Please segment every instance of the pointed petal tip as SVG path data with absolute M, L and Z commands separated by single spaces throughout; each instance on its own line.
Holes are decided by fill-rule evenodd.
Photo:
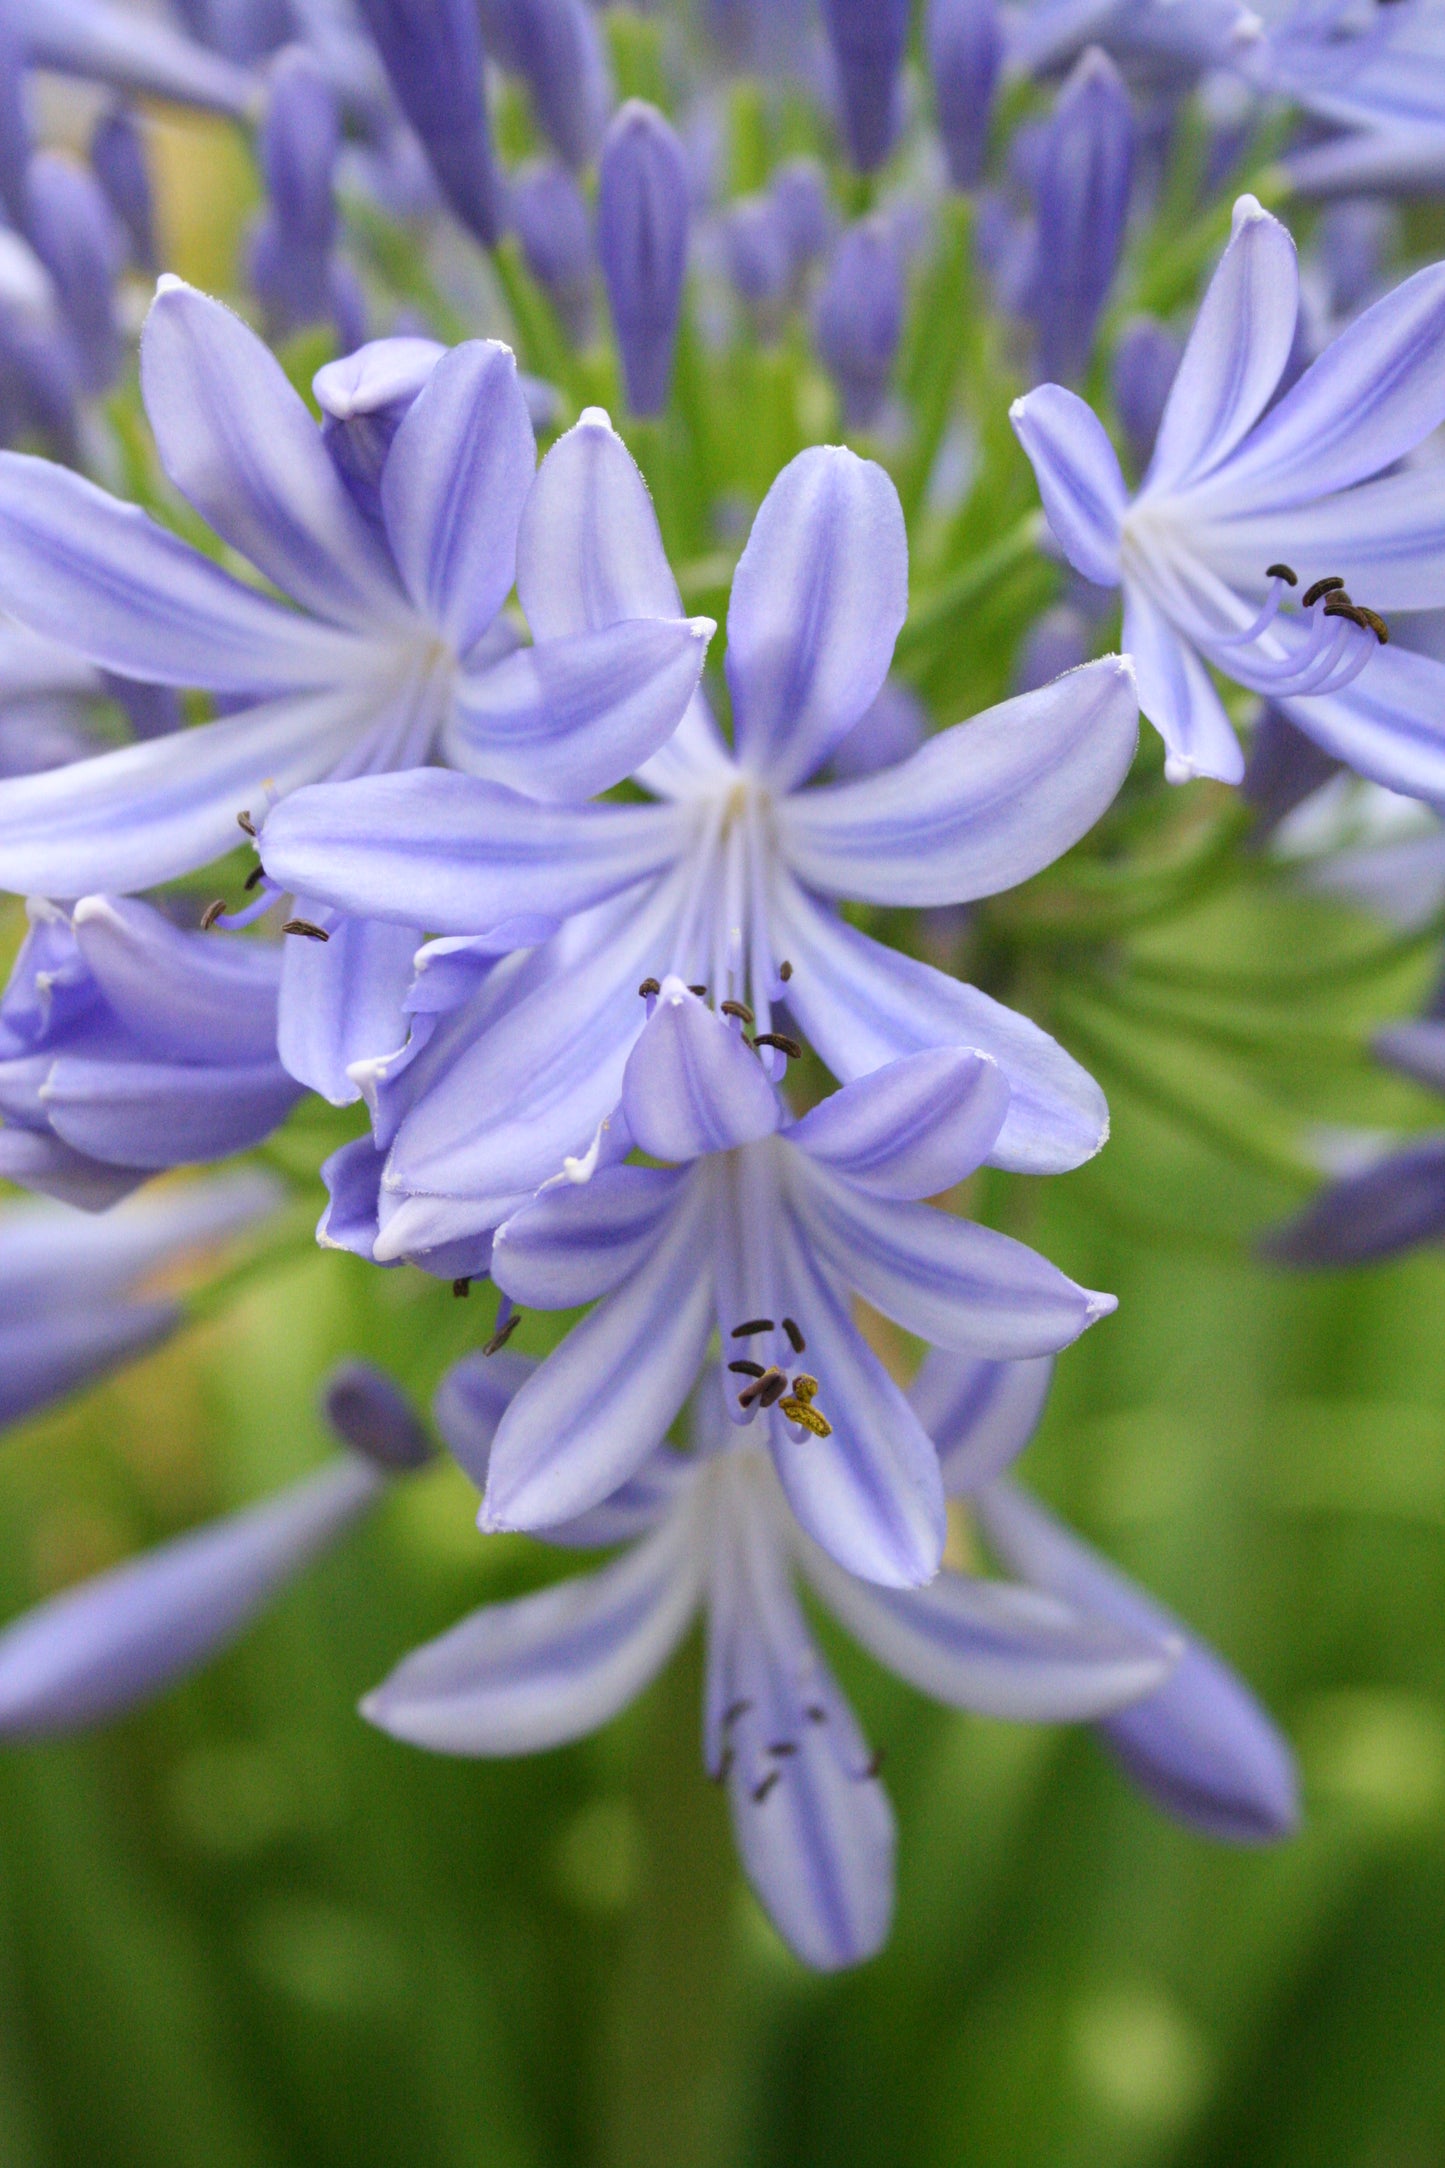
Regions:
M 1107 1293 L 1086 1290 L 1087 1304 L 1087 1318 L 1086 1323 L 1090 1325 L 1117 1311 L 1119 1305 L 1117 1296 Z
M 1237 198 L 1233 208 L 1231 224 L 1232 235 L 1237 235 L 1248 225 L 1255 222 L 1272 219 L 1272 215 L 1253 193 L 1245 192 Z

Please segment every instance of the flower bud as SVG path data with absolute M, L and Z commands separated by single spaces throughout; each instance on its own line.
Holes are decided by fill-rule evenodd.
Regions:
M 962 190 L 974 187 L 982 176 L 992 105 L 1003 52 L 1003 34 L 995 0 L 930 0 L 925 27 L 925 40 L 933 82 L 938 124 L 953 187 Z
M 773 174 L 767 191 L 787 239 L 794 281 L 798 281 L 813 262 L 824 256 L 833 238 L 836 224 L 823 171 L 815 159 L 803 157 L 784 162 Z
M 687 166 L 681 143 L 663 115 L 642 100 L 630 100 L 620 109 L 608 132 L 601 157 L 597 246 L 620 352 L 630 410 L 636 415 L 656 415 L 665 405 L 671 378 L 686 268 L 689 218 Z
M 1241 792 L 1257 816 L 1254 833 L 1256 843 L 1264 841 L 1291 812 L 1339 771 L 1341 764 L 1302 733 L 1278 707 L 1266 703 L 1251 734 Z
M 859 172 L 870 173 L 882 165 L 896 137 L 899 120 L 899 74 L 906 44 L 909 15 L 908 0 L 823 0 L 823 15 L 837 70 L 845 138 L 851 161 Z
M 1088 627 L 1079 611 L 1066 603 L 1057 605 L 1044 612 L 1030 629 L 1021 645 L 1013 674 L 1012 692 L 1018 695 L 1037 690 L 1087 660 L 1089 645 Z
M 523 169 L 513 184 L 510 201 L 511 219 L 529 269 L 552 303 L 574 343 L 584 346 L 592 335 L 594 258 L 590 213 L 578 184 L 563 165 L 535 163 Z
M 151 274 L 157 269 L 153 200 L 143 134 L 132 109 L 117 103 L 101 114 L 97 120 L 90 141 L 90 165 L 111 207 L 126 230 L 134 263 Z
M 363 512 L 380 523 L 380 477 L 395 433 L 444 352 L 439 342 L 420 338 L 392 338 L 372 342 L 317 371 L 312 387 L 323 414 L 322 433 L 329 453 Z
M 1175 334 L 1154 318 L 1140 317 L 1130 324 L 1120 337 L 1111 362 L 1111 386 L 1116 410 L 1136 472 L 1142 474 L 1148 467 L 1162 416 L 1183 351 Z
M 360 11 L 375 43 L 395 95 L 421 141 L 444 197 L 464 226 L 486 247 L 494 246 L 501 227 L 501 188 L 492 156 L 484 90 L 484 54 L 474 0 L 359 0 Z
M 28 230 L 32 244 L 52 278 L 85 389 L 96 394 L 109 388 L 120 370 L 121 344 L 114 308 L 114 285 L 125 255 L 117 221 L 97 181 L 89 171 L 60 156 L 42 151 L 31 160 L 27 178 Z
M 1115 274 L 1124 239 L 1133 168 L 1134 123 L 1127 93 L 1115 66 L 1101 50 L 1091 47 L 1081 58 L 1063 88 L 1041 142 L 1036 196 L 1037 232 L 1028 308 L 1037 329 L 1039 369 L 1045 379 L 1068 382 L 1081 376 L 1090 355 L 1097 321 Z
M 871 426 L 882 407 L 902 331 L 905 299 L 902 255 L 894 229 L 887 219 L 876 213 L 849 228 L 838 245 L 817 302 L 814 328 L 818 352 L 838 386 L 848 427 Z
M 403 1472 L 418 1469 L 432 1457 L 432 1448 L 423 1425 L 405 1394 L 386 1373 L 366 1362 L 354 1361 L 339 1365 L 330 1375 L 323 1392 L 323 1409 L 330 1426 L 351 1450 L 386 1472 Z
M 281 336 L 324 319 L 332 312 L 331 253 L 338 233 L 333 178 L 340 142 L 340 116 L 333 88 L 308 50 L 293 46 L 279 56 L 271 76 L 267 108 L 259 139 L 260 158 L 269 194 L 269 208 L 252 248 L 252 276 L 265 305 L 274 336 Z
M 573 169 L 588 165 L 597 152 L 611 95 L 609 70 L 596 23 L 585 0 L 484 0 L 483 21 L 490 49 L 503 66 L 527 80 L 538 121 L 561 158 Z

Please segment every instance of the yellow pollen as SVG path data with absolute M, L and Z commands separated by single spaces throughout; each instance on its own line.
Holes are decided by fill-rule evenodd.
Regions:
M 818 1381 L 807 1373 L 797 1375 L 793 1381 L 793 1394 L 780 1400 L 779 1405 L 782 1413 L 791 1421 L 820 1438 L 832 1436 L 832 1425 L 812 1404 L 818 1390 Z

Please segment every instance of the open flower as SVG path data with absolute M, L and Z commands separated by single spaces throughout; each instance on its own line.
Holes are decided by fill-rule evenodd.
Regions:
M 669 980 L 626 1067 L 618 1131 L 668 1166 L 605 1165 L 583 1182 L 560 1178 L 496 1232 L 491 1271 L 508 1297 L 527 1307 L 561 1308 L 597 1302 L 518 1395 L 502 1421 L 492 1456 L 482 1525 L 541 1529 L 597 1505 L 629 1478 L 664 1434 L 694 1385 L 715 1325 L 725 1350 L 726 1412 L 765 1436 L 785 1495 L 808 1534 L 850 1571 L 896 1586 L 925 1583 L 937 1571 L 945 1535 L 943 1493 L 933 1447 L 851 1319 L 854 1292 L 911 1333 L 977 1356 L 1026 1357 L 1060 1349 L 1113 1307 L 1010 1238 L 917 1201 L 947 1189 L 978 1167 L 1007 1115 L 1008 1087 L 996 1063 L 964 1048 L 924 1051 L 883 1066 L 792 1121 L 736 1018 L 723 1020 L 677 980 Z
M 894 1824 L 874 1754 L 814 1643 L 794 1588 L 799 1576 L 860 1642 L 899 1675 L 945 1704 L 1017 1720 L 1051 1722 L 1100 1717 L 1160 1685 L 1175 1655 L 1167 1638 L 1121 1629 L 1051 1597 L 949 1571 L 924 1590 L 884 1590 L 853 1579 L 798 1531 L 765 1453 L 731 1435 L 705 1392 L 690 1456 L 662 1446 L 606 1506 L 547 1535 L 567 1547 L 629 1546 L 613 1562 L 515 1601 L 486 1606 L 405 1659 L 361 1705 L 371 1722 L 400 1739 L 444 1753 L 493 1757 L 534 1751 L 585 1735 L 610 1719 L 658 1673 L 700 1608 L 707 1618 L 706 1767 L 726 1789 L 745 1870 L 781 1933 L 804 1962 L 827 1971 L 863 1961 L 884 1943 L 892 1916 Z M 437 1416 L 447 1442 L 475 1480 L 486 1483 L 495 1426 L 515 1375 L 500 1378 L 482 1357 L 469 1357 L 451 1373 L 438 1397 Z
M 1445 264 L 1421 270 L 1350 324 L 1292 387 L 1271 405 L 1294 344 L 1299 292 L 1295 247 L 1285 228 L 1248 195 L 1235 206 L 1233 235 L 1203 301 L 1161 420 L 1152 463 L 1131 500 L 1110 441 L 1090 408 L 1058 384 L 1043 385 L 1014 404 L 1011 418 L 1034 467 L 1050 524 L 1070 561 L 1088 580 L 1124 589 L 1124 644 L 1137 665 L 1141 708 L 1164 737 L 1172 781 L 1202 774 L 1238 782 L 1242 753 L 1206 665 L 1270 700 L 1328 753 L 1399 792 L 1445 800 L 1445 665 L 1390 644 L 1381 612 L 1433 609 L 1445 601 L 1445 486 L 1439 465 L 1398 466 L 1445 418 Z
M 269 877 L 335 907 L 444 936 L 450 1009 L 430 1008 L 429 1036 L 358 1070 L 375 1107 L 377 1147 L 386 1154 L 377 1259 L 411 1255 L 485 1230 L 589 1143 L 618 1098 L 624 1065 L 645 1019 L 637 988 L 670 973 L 747 1009 L 766 1041 L 778 1007 L 841 1079 L 930 1046 L 974 1046 L 997 1060 L 1011 1092 L 992 1162 L 1037 1173 L 1076 1166 L 1103 1144 L 1108 1112 L 1095 1083 L 1039 1028 L 978 991 L 868 938 L 839 916 L 838 897 L 921 907 L 989 895 L 1027 878 L 1070 846 L 1110 804 L 1129 765 L 1138 725 L 1130 666 L 1113 656 L 939 735 L 906 760 L 862 779 L 804 789 L 880 694 L 907 606 L 907 547 L 898 495 L 882 469 L 840 448 L 806 450 L 779 475 L 759 512 L 733 581 L 726 654 L 735 741 L 729 750 L 701 697 L 638 778 L 661 802 L 620 806 L 548 807 L 507 788 L 434 769 L 297 791 L 268 817 L 260 848 Z M 581 639 L 681 610 L 648 495 L 620 440 L 595 410 L 550 451 L 529 504 L 518 583 L 536 637 Z M 565 923 L 551 944 L 465 974 L 471 940 L 525 913 Z

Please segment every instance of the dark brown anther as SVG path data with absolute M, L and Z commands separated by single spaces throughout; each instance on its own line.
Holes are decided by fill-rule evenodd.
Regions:
M 1364 630 L 1371 630 L 1361 610 L 1345 595 L 1333 595 L 1325 602 L 1323 614 L 1326 618 L 1336 618 L 1349 620 Z
M 760 1378 L 765 1374 L 763 1366 L 749 1360 L 739 1360 L 728 1363 L 727 1367 L 730 1373 L 756 1378 Z
M 1266 578 L 1281 578 L 1292 588 L 1298 584 L 1297 575 L 1290 566 L 1282 562 L 1277 562 L 1266 568 Z
M 483 1357 L 490 1357 L 502 1349 L 520 1324 L 521 1313 L 514 1311 L 504 1324 L 500 1325 L 483 1347 L 482 1351 Z
M 827 1717 L 827 1710 L 821 1704 L 813 1704 L 806 1707 L 804 1713 L 807 1719 L 814 1724 L 821 1724 L 825 1722 Z
M 785 1740 L 769 1744 L 765 1751 L 771 1756 L 781 1759 L 796 1755 L 799 1747 L 795 1741 Z
M 884 1764 L 887 1750 L 879 1747 L 872 1755 L 869 1761 L 859 1775 L 858 1781 L 868 1781 L 878 1777 Z
M 329 933 L 312 922 L 294 917 L 284 923 L 282 929 L 283 934 L 300 936 L 323 943 L 329 942 Z
M 1375 635 L 1379 644 L 1384 645 L 1389 643 L 1389 630 L 1386 621 L 1373 609 L 1364 605 L 1356 605 L 1358 615 Z
M 738 1395 L 739 1405 L 745 1410 L 750 1409 L 756 1404 L 766 1408 L 772 1406 L 787 1388 L 787 1379 L 785 1373 L 775 1366 L 771 1366 Z
M 210 931 L 227 909 L 225 899 L 216 899 L 207 906 L 201 917 L 199 930 Z
M 733 1701 L 724 1712 L 723 1723 L 725 1729 L 729 1728 L 753 1708 L 754 1704 L 750 1697 Z
M 719 1785 L 725 1783 L 732 1770 L 734 1759 L 734 1753 L 731 1745 L 726 1747 L 716 1770 L 710 1772 L 711 1781 Z
M 1329 576 L 1313 583 L 1304 593 L 1301 599 L 1302 606 L 1307 609 L 1311 607 L 1324 596 L 1344 590 L 1345 582 L 1341 577 Z
M 699 998 L 705 998 L 708 990 L 706 984 L 689 984 L 687 989 L 690 993 Z
M 755 1047 L 770 1046 L 780 1049 L 789 1059 L 798 1059 L 802 1057 L 804 1050 L 800 1042 L 785 1034 L 768 1032 L 757 1034 L 753 1042 Z
M 661 989 L 657 978 L 649 976 L 639 985 L 638 992 L 640 997 L 649 998 L 658 995 Z
M 761 1805 L 781 1780 L 781 1771 L 773 1770 L 766 1775 L 752 1790 L 750 1795 L 753 1803 Z
M 779 979 L 784 983 L 789 982 L 793 975 L 793 967 L 790 961 L 784 960 L 779 967 Z
M 264 865 L 258 864 L 247 877 L 243 885 L 246 892 L 252 892 L 265 878 Z
M 792 1318 L 786 1316 L 780 1321 L 795 1354 L 803 1354 L 806 1350 L 806 1343 L 800 1328 Z
M 471 1284 L 470 1276 L 461 1276 L 454 1279 L 452 1283 L 452 1293 L 455 1298 L 465 1298 L 469 1296 Z
M 747 1004 L 729 999 L 720 1003 L 720 1013 L 740 1020 L 750 1028 L 755 1024 L 755 1013 Z
M 732 1328 L 730 1337 L 737 1339 L 754 1336 L 763 1332 L 771 1332 L 774 1328 L 774 1321 L 770 1318 L 755 1318 L 746 1321 Z
M 258 833 L 249 810 L 242 810 L 236 817 L 239 826 L 247 835 L 255 839 Z

